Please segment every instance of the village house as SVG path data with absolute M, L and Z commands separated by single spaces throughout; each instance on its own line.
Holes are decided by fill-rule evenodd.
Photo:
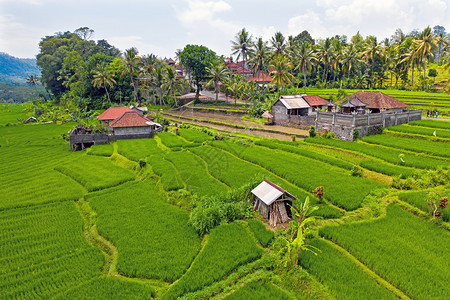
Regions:
M 108 124 L 112 121 L 116 119 L 126 112 L 130 112 L 134 111 L 131 108 L 127 107 L 110 107 L 102 113 L 96 117 L 98 120 L 102 121 L 103 124 Z
M 317 131 L 332 131 L 338 138 L 346 140 L 353 140 L 354 132 L 357 129 L 359 137 L 378 133 L 383 128 L 407 123 L 411 121 L 421 120 L 422 110 L 406 110 L 408 105 L 392 97 L 377 91 L 359 91 L 339 101 L 345 101 L 338 107 L 330 101 L 317 96 L 297 95 L 293 95 L 281 96 L 272 107 L 273 122 L 277 125 L 292 126 L 306 126 L 315 125 Z M 320 111 L 321 109 L 327 107 L 327 111 Z
M 288 222 L 292 217 L 291 206 L 293 206 L 293 202 L 296 198 L 294 196 L 277 185 L 268 180 L 265 180 L 256 187 L 251 191 L 256 198 L 254 205 L 254 210 L 258 210 L 262 215 L 265 218 L 269 220 L 269 225 L 274 226 L 278 224 Z
M 256 83 L 261 86 L 269 84 L 271 81 L 272 83 L 273 78 L 265 72 L 259 71 L 252 75 L 246 78 L 247 81 L 252 81 Z
M 109 123 L 109 125 L 112 131 L 113 135 L 144 135 L 153 133 L 157 128 L 158 124 L 145 117 L 134 111 L 130 111 L 124 113 L 119 117 Z

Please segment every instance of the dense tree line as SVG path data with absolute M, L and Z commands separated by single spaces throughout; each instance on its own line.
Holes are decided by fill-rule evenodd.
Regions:
M 254 73 L 261 71 L 269 73 L 274 77 L 274 84 L 281 86 L 287 84 L 299 87 L 305 86 L 355 88 L 383 88 L 386 83 L 395 88 L 422 89 L 429 89 L 431 81 L 429 77 L 435 76 L 433 71 L 427 73 L 429 63 L 445 64 L 448 69 L 449 61 L 449 45 L 448 36 L 442 26 L 435 26 L 433 31 L 430 27 L 425 28 L 422 32 L 414 31 L 406 35 L 399 29 L 389 38 L 380 41 L 374 36 L 368 36 L 364 38 L 358 33 L 349 39 L 345 36 L 337 36 L 315 41 L 306 30 L 296 37 L 290 36 L 286 39 L 281 32 L 277 32 L 269 41 L 264 41 L 260 38 L 254 40 L 245 28 L 238 32 L 235 39 L 231 41 L 233 53 Z M 423 72 L 418 78 L 414 78 L 414 71 L 419 69 Z
M 136 48 L 131 48 L 122 53 L 105 40 L 94 41 L 90 39 L 94 31 L 86 27 L 82 27 L 72 32 L 57 33 L 54 35 L 43 38 L 39 45 L 40 51 L 37 57 L 37 65 L 42 68 L 40 81 L 53 96 L 55 103 L 72 104 L 80 108 L 88 109 L 103 108 L 115 103 L 127 103 L 131 101 L 136 103 L 149 102 L 164 104 L 168 101 L 174 101 L 174 95 L 181 85 L 180 81 L 175 70 L 152 54 L 140 56 Z

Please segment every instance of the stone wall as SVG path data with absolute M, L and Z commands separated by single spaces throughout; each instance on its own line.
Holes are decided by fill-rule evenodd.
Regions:
M 361 115 L 333 113 L 326 112 L 317 114 L 316 127 L 316 131 L 333 131 L 338 138 L 349 141 L 353 140 L 353 129 L 359 129 L 359 137 L 376 134 L 383 128 L 407 123 L 411 121 L 421 120 L 422 114 L 422 110 L 405 110 L 405 111 L 398 113 L 388 112 L 376 113 Z
M 133 139 L 148 138 L 152 138 L 154 134 L 153 132 L 143 134 L 126 134 L 118 135 L 96 134 L 71 134 L 69 137 L 70 147 L 71 151 L 77 150 L 77 148 L 81 148 L 82 150 L 93 145 L 104 144 L 114 141 L 124 139 Z

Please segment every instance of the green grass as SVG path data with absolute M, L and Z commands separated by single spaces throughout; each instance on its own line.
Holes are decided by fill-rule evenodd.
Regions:
M 281 143 L 277 140 L 260 140 L 255 142 L 255 144 L 266 147 L 272 149 L 276 149 L 296 154 L 313 159 L 333 165 L 344 169 L 351 170 L 354 165 L 348 162 L 338 159 L 322 154 L 300 148 L 301 147 L 296 147 L 297 143 Z
M 127 181 L 133 180 L 135 178 L 135 174 L 130 170 L 117 166 L 110 160 L 104 157 L 84 155 L 54 168 L 56 170 L 70 177 L 84 186 L 89 192 L 94 191 L 109 187 L 116 186 Z
M 397 137 L 385 135 L 373 135 L 369 136 L 363 137 L 363 141 L 373 144 L 378 144 L 389 147 L 403 149 L 410 151 L 415 152 L 423 153 L 446 158 L 450 158 L 450 146 L 448 143 L 433 141 L 425 140 L 421 140 L 418 143 L 416 138 Z
M 367 274 L 348 257 L 324 241 L 318 239 L 310 241 L 310 244 L 320 250 L 315 250 L 316 255 L 307 251 L 301 252 L 299 259 L 299 264 L 317 278 L 321 282 L 330 287 L 337 299 L 397 299 L 394 295 L 386 289 L 378 284 L 374 279 Z
M 188 142 L 179 137 L 172 133 L 168 132 L 160 132 L 162 133 L 158 133 L 158 136 L 166 147 L 178 149 L 176 148 L 183 148 L 194 147 L 199 145 L 199 143 L 196 143 Z
M 249 219 L 247 222 L 249 227 L 255 236 L 261 244 L 265 247 L 266 247 L 270 244 L 274 237 L 274 235 L 272 231 L 266 229 L 266 226 L 260 221 L 256 219 Z
M 26 113 L 25 110 L 26 105 L 14 104 L 0 103 L 0 127 L 8 125 L 9 126 L 23 123 L 23 120 L 27 119 Z
M 262 179 L 268 179 L 286 190 L 302 201 L 309 196 L 313 204 L 318 204 L 317 200 L 311 194 L 300 188 L 280 178 L 275 176 L 265 169 L 260 166 L 242 160 L 223 150 L 209 146 L 200 146 L 202 147 L 192 148 L 191 151 L 199 156 L 207 163 L 209 172 L 215 177 L 234 189 L 240 188 L 254 178 Z M 322 203 L 320 208 L 315 214 L 328 218 L 336 218 L 342 216 L 336 209 Z
M 104 156 L 109 157 L 114 153 L 113 145 L 111 144 L 102 144 L 98 145 L 95 145 L 87 149 L 86 153 L 90 155 Z
M 416 172 L 416 170 L 412 168 L 404 167 L 391 164 L 375 160 L 367 160 L 362 162 L 361 161 L 360 166 L 369 170 L 373 171 L 390 176 L 398 176 L 401 178 L 405 178 L 413 176 Z
M 412 298 L 417 299 L 437 299 L 450 294 L 450 287 L 447 280 L 450 273 L 450 263 L 448 259 L 448 253 L 450 253 L 450 233 L 444 229 L 423 220 L 403 210 L 397 205 L 391 204 L 387 209 L 387 216 L 373 221 L 353 223 L 337 226 L 328 226 L 321 229 L 319 234 L 334 241 L 346 249 L 371 269 Z
M 275 299 L 279 300 L 283 300 L 294 299 L 283 291 L 279 289 L 272 284 L 266 281 L 255 281 L 248 284 L 226 297 L 223 299 L 232 300 L 238 300 L 242 299 L 251 300 L 263 300 L 265 299 L 270 300 Z
M 316 145 L 324 145 L 330 147 L 351 151 L 358 154 L 367 155 L 381 159 L 392 164 L 398 165 L 403 164 L 400 160 L 400 155 L 403 155 L 403 160 L 405 161 L 404 166 L 423 169 L 436 169 L 440 166 L 446 167 L 450 167 L 450 162 L 442 159 L 420 156 L 407 153 L 401 150 L 387 149 L 381 146 L 372 144 L 367 144 L 360 142 L 351 142 L 333 139 L 315 138 L 309 138 L 304 141 Z
M 244 225 L 234 222 L 235 223 L 221 225 L 213 229 L 206 244 L 194 261 L 190 268 L 160 299 L 174 299 L 186 293 L 193 292 L 211 284 L 216 281 L 220 280 L 230 273 L 238 267 L 259 258 L 262 253 L 261 249 L 256 246 L 256 240 L 247 230 Z
M 21 298 L 25 299 L 40 298 L 48 298 L 84 283 L 93 278 L 100 275 L 100 271 L 104 261 L 104 257 L 101 251 L 88 245 L 84 237 L 82 220 L 74 202 L 59 202 L 48 204 L 0 211 L 0 298 L 5 299 Z
M 219 181 L 208 173 L 205 162 L 194 154 L 188 151 L 178 151 L 169 153 L 164 157 L 173 163 L 179 172 L 189 191 L 200 196 L 216 196 L 228 192 L 229 190 L 226 185 Z
M 446 129 L 435 129 L 422 126 L 413 126 L 405 124 L 394 126 L 388 128 L 389 131 L 399 132 L 413 134 L 421 135 L 425 136 L 434 137 L 433 133 L 436 131 L 436 137 L 450 139 L 450 130 Z
M 319 186 L 324 186 L 325 198 L 329 199 L 332 203 L 346 210 L 353 210 L 360 207 L 365 197 L 372 191 L 384 187 L 380 183 L 369 180 L 365 178 L 355 177 L 332 168 L 329 164 L 292 154 L 275 150 L 268 151 L 263 148 L 255 146 L 246 146 L 235 143 L 229 143 L 221 141 L 217 141 L 212 144 L 218 147 L 227 150 L 244 159 L 258 164 L 304 189 L 310 192 Z
M 443 129 L 450 130 L 450 122 L 446 121 L 437 120 L 433 120 L 425 119 L 426 120 L 415 121 L 409 122 L 409 125 L 414 126 L 418 126 L 431 128 L 436 129 Z
M 150 139 L 144 139 L 122 140 L 117 140 L 118 149 L 118 153 L 126 157 L 131 160 L 136 161 L 143 159 L 148 156 L 161 152 L 160 148 L 158 148 L 156 141 L 152 138 Z
M 196 255 L 200 245 L 200 240 L 194 229 L 188 225 L 188 212 L 171 205 L 158 195 L 155 189 L 155 182 L 151 178 L 143 182 L 131 182 L 119 187 L 87 195 L 86 199 L 91 203 L 98 216 L 98 222 L 97 227 L 100 234 L 114 243 L 118 249 L 119 255 L 117 267 L 119 272 L 128 276 L 154 278 L 172 282 L 181 276 L 186 270 Z
M 126 281 L 110 277 L 99 277 L 70 290 L 59 296 L 55 299 L 90 299 L 94 300 L 101 299 L 107 300 L 112 299 L 148 299 L 155 296 L 155 292 L 153 288 L 136 282 Z
M 202 143 L 210 140 L 214 137 L 211 136 L 207 133 L 200 130 L 201 129 L 181 128 L 183 129 L 179 129 L 178 134 L 182 137 L 188 141 L 196 143 Z
M 68 145 L 64 145 L 61 135 L 68 127 L 49 124 L 39 125 L 0 127 L 0 163 L 1 167 L 0 178 L 0 208 L 29 205 L 56 201 L 77 200 L 82 196 L 83 191 L 82 186 L 68 177 L 54 170 L 54 167 L 76 158 L 81 157 L 83 153 L 71 153 Z
M 164 159 L 164 156 L 161 154 L 155 154 L 157 155 L 152 155 L 147 158 L 147 163 L 149 163 L 153 170 L 155 174 L 161 177 L 161 181 L 165 190 L 168 191 L 176 190 L 184 188 L 184 184 L 180 177 L 176 168 L 172 164 L 172 163 Z

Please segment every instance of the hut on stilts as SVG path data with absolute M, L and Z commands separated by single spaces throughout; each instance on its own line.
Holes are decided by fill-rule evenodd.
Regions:
M 288 222 L 292 217 L 291 206 L 293 205 L 293 201 L 296 199 L 294 196 L 277 185 L 273 183 L 268 180 L 265 180 L 256 187 L 251 191 L 256 198 L 254 206 L 254 210 L 259 210 L 263 217 L 269 219 L 269 225 L 274 227 L 278 224 Z

